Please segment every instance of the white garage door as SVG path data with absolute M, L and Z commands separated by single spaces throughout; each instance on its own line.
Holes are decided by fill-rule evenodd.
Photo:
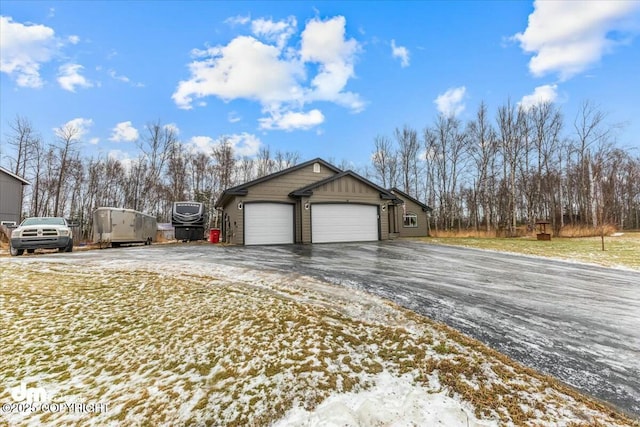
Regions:
M 244 237 L 245 245 L 278 244 L 289 244 L 294 243 L 293 205 L 277 203 L 248 203 L 244 205 Z
M 378 210 L 377 206 L 351 204 L 314 204 L 311 211 L 312 243 L 361 241 L 375 241 L 379 239 L 378 234 Z

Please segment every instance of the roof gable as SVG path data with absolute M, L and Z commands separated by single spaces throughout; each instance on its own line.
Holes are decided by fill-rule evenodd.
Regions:
M 323 185 L 333 181 L 338 180 L 346 176 L 349 176 L 357 180 L 362 182 L 378 191 L 381 199 L 392 200 L 397 200 L 397 198 L 390 192 L 354 172 L 350 170 L 348 170 L 306 186 L 294 191 L 289 194 L 292 197 L 307 197 L 313 195 L 313 190 Z
M 410 201 L 416 204 L 421 207 L 424 212 L 431 212 L 433 209 L 427 205 L 421 202 L 407 194 L 398 189 L 398 188 L 395 187 L 391 189 L 390 190 L 391 193 L 396 194 L 402 198 Z
M 316 158 L 291 167 L 256 179 L 228 189 L 224 190 L 216 203 L 216 206 L 223 206 L 228 198 L 231 196 L 244 196 L 248 194 L 248 189 L 254 186 L 282 176 L 295 171 L 303 169 L 313 164 L 318 163 L 336 174 L 342 172 L 340 169 L 320 158 Z

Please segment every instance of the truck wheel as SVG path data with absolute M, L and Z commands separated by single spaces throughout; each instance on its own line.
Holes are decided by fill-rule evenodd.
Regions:
M 15 249 L 14 247 L 10 246 L 10 255 L 13 256 L 19 256 L 23 255 L 24 251 L 24 249 Z
M 73 240 L 70 240 L 67 246 L 64 250 L 66 252 L 72 252 L 73 250 Z
M 35 249 L 28 249 L 25 251 L 29 254 L 33 254 L 35 251 Z

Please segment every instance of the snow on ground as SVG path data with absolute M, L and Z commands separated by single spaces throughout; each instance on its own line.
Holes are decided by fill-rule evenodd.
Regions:
M 399 426 L 598 425 L 625 426 L 633 423 L 614 411 L 516 363 L 453 330 L 366 293 L 340 287 L 306 277 L 207 264 L 205 273 L 198 261 L 167 265 L 163 260 L 85 261 L 76 256 L 69 258 L 27 257 L 0 261 L 0 403 L 15 403 L 15 389 L 24 381 L 28 390 L 43 389 L 49 402 L 62 404 L 77 402 L 106 405 L 106 410 L 91 413 L 42 411 L 0 414 L 0 424 L 19 425 L 254 425 L 301 426 Z

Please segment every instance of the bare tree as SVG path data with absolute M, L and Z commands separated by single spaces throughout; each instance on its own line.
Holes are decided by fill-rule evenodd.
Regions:
M 394 133 L 398 144 L 397 159 L 399 166 L 399 171 L 401 180 L 402 190 L 408 194 L 419 197 L 418 187 L 419 183 L 418 177 L 419 173 L 418 160 L 418 154 L 420 149 L 420 145 L 417 136 L 417 132 L 405 124 L 402 130 L 396 128 Z
M 217 192 L 218 194 L 230 187 L 233 181 L 233 175 L 235 168 L 235 160 L 232 145 L 227 138 L 223 138 L 221 142 L 214 147 L 212 152 L 213 164 L 213 168 L 215 172 L 214 178 L 217 183 Z
M 8 156 L 13 164 L 13 172 L 17 175 L 25 178 L 29 162 L 34 158 L 33 147 L 38 142 L 40 138 L 33 129 L 31 123 L 27 118 L 20 116 L 16 116 L 13 122 L 9 123 L 9 126 L 12 131 L 8 138 L 8 144 L 13 147 L 14 156 Z
M 379 135 L 374 138 L 374 151 L 371 157 L 373 168 L 375 172 L 375 178 L 381 183 L 384 188 L 388 188 L 395 187 L 397 182 L 398 160 L 397 154 L 395 152 L 392 141 L 388 137 Z
M 502 153 L 503 163 L 503 186 L 505 198 L 503 207 L 504 221 L 510 236 L 514 236 L 516 232 L 517 221 L 518 217 L 517 194 L 517 184 L 516 180 L 520 161 L 522 161 L 521 156 L 524 146 L 524 139 L 523 134 L 527 131 L 526 114 L 522 108 L 516 108 L 509 99 L 505 105 L 501 106 L 498 110 L 497 122 L 498 126 L 498 139 Z
M 169 213 L 166 207 L 168 205 L 162 201 L 162 194 L 164 189 L 165 167 L 173 146 L 177 141 L 177 137 L 174 126 L 164 125 L 158 121 L 147 125 L 147 137 L 137 143 L 142 153 L 141 164 L 143 160 L 146 167 L 142 168 L 140 172 L 144 171 L 144 178 L 142 181 L 142 194 L 146 195 L 144 202 L 140 209 L 147 210 L 153 214 L 168 217 Z M 164 211 L 161 213 L 160 205 L 163 205 Z
M 257 175 L 259 177 L 265 176 L 271 174 L 274 170 L 275 166 L 274 161 L 271 156 L 270 147 L 266 146 L 266 147 L 262 146 L 260 149 L 256 157 Z
M 277 150 L 274 156 L 274 171 L 280 171 L 294 166 L 298 163 L 300 158 L 300 154 L 296 152 L 288 152 L 290 151 L 282 152 L 281 150 Z
M 445 116 L 440 114 L 432 128 L 425 129 L 424 134 L 425 149 L 428 157 L 427 164 L 430 169 L 429 175 L 434 178 L 434 187 L 437 204 L 437 217 L 441 227 L 448 229 L 453 227 L 455 222 L 460 219 L 459 207 L 460 207 L 459 199 L 456 194 L 460 177 L 460 170 L 466 154 L 468 137 L 461 127 L 461 122 L 453 116 Z
M 57 175 L 54 204 L 53 215 L 58 216 L 62 214 L 64 209 L 60 202 L 62 186 L 69 172 L 70 161 L 75 153 L 76 145 L 80 142 L 81 130 L 73 124 L 68 123 L 63 126 L 55 130 L 58 141 L 57 150 L 58 156 Z
M 495 180 L 495 168 L 497 160 L 497 154 L 498 148 L 496 134 L 489 121 L 486 103 L 482 102 L 477 111 L 475 120 L 468 124 L 468 132 L 470 140 L 469 149 L 469 153 L 475 164 L 476 177 L 475 180 L 475 194 L 479 195 L 480 203 L 476 202 L 476 205 L 481 205 L 484 218 L 485 231 L 490 231 L 492 227 L 493 199 Z M 476 219 L 475 224 L 479 223 L 477 210 L 475 213 Z
M 576 146 L 580 166 L 579 185 L 579 201 L 583 217 L 586 222 L 592 224 L 594 228 L 597 227 L 597 204 L 595 198 L 594 178 L 592 174 L 593 166 L 591 163 L 593 149 L 609 142 L 611 135 L 612 128 L 605 124 L 606 114 L 596 105 L 590 101 L 584 101 L 582 104 L 574 123 L 575 134 L 577 139 Z

